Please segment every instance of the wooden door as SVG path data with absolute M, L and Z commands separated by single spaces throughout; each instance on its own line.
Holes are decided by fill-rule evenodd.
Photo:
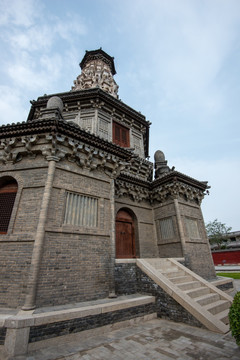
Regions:
M 134 226 L 134 222 L 132 216 L 127 212 L 128 211 L 120 210 L 117 215 L 116 222 L 116 258 L 136 258 L 135 247 Z

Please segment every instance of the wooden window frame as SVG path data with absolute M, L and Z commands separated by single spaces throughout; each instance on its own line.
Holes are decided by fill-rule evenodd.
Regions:
M 113 122 L 113 143 L 118 145 L 122 147 L 130 147 L 130 139 L 129 132 L 130 132 L 129 128 L 126 127 L 114 121 Z
M 4 216 L 1 216 L 0 227 L 0 234 L 3 235 L 8 233 L 9 224 L 11 219 L 13 209 L 18 189 L 18 185 L 16 181 L 14 180 L 9 180 L 0 187 L 0 203 L 1 201 L 0 208 L 3 213 L 4 211 Z M 7 208 L 6 206 L 7 203 Z

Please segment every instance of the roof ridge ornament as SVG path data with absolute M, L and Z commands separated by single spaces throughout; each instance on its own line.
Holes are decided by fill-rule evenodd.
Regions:
M 114 62 L 114 58 L 110 56 L 106 53 L 101 48 L 99 49 L 90 51 L 86 51 L 85 55 L 79 65 L 80 65 L 82 71 L 81 73 L 74 82 L 74 86 L 72 87 L 72 91 L 89 89 L 92 88 L 100 88 L 116 98 L 118 98 L 118 86 L 113 77 L 116 73 Z

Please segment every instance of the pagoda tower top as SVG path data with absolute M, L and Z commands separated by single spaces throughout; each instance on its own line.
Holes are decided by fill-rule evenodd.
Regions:
M 116 98 L 118 98 L 118 86 L 115 81 L 113 77 L 116 73 L 114 62 L 114 58 L 110 56 L 100 48 L 100 49 L 90 51 L 86 51 L 86 52 L 80 64 L 81 69 L 81 73 L 74 82 L 74 86 L 72 87 L 72 91 L 81 90 L 98 87 L 105 91 Z

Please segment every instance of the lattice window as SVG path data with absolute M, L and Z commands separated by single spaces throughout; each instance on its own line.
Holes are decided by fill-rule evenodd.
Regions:
M 80 120 L 79 124 L 82 128 L 82 129 L 92 132 L 92 127 L 93 119 L 88 117 L 84 118 L 83 116 Z
M 198 226 L 198 221 L 196 219 L 186 218 L 185 219 L 188 235 L 189 237 L 193 239 L 199 239 L 200 237 Z
M 9 223 L 10 221 L 13 208 L 17 191 L 18 187 L 17 183 L 14 179 L 6 182 L 0 187 L 0 234 L 6 234 L 8 230 Z
M 113 122 L 113 143 L 114 143 L 123 147 L 128 147 L 130 146 L 129 137 L 129 129 L 115 122 Z
M 142 143 L 142 139 L 141 135 L 133 133 L 133 146 L 135 150 L 135 154 L 136 153 L 140 156 L 142 156 L 142 150 L 143 146 Z
M 161 238 L 165 240 L 167 239 L 171 239 L 175 237 L 173 223 L 172 218 L 167 218 L 159 221 L 161 236 Z
M 109 136 L 109 125 L 108 121 L 101 119 L 100 118 L 99 125 L 99 135 L 103 137 L 104 139 L 108 140 Z
M 66 203 L 65 213 L 64 220 L 64 224 L 67 224 L 77 226 L 93 227 L 97 227 L 98 223 L 98 200 L 95 198 L 69 192 L 67 192 Z

